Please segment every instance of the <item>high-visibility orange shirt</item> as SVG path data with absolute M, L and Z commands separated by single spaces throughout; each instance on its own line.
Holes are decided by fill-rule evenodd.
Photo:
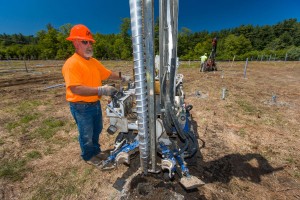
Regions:
M 70 102 L 76 102 L 80 101 L 89 102 L 94 102 L 100 99 L 99 95 L 89 96 L 82 96 L 75 94 L 70 90 L 70 86 L 75 86 L 77 85 L 95 87 L 102 86 L 102 80 L 108 79 L 112 72 L 103 66 L 97 59 L 91 58 L 88 61 L 76 53 L 74 53 L 65 63 L 62 69 L 62 73 L 64 77 L 66 88 L 66 100 Z

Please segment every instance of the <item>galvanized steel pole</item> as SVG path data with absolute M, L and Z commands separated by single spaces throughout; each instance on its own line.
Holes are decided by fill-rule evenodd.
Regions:
M 150 152 L 151 168 L 150 172 L 157 173 L 156 151 L 157 153 L 156 134 L 156 120 L 157 116 L 156 115 L 155 94 L 154 89 L 155 91 L 155 76 L 154 53 L 154 0 L 144 0 L 144 31 L 145 43 L 146 65 L 146 77 L 147 81 L 148 99 L 149 126 L 150 146 Z
M 148 171 L 149 157 L 149 141 L 148 106 L 147 86 L 146 82 L 146 75 L 144 63 L 145 58 L 144 55 L 143 27 L 142 12 L 142 0 L 130 0 L 130 7 L 131 25 L 132 39 L 133 49 L 134 67 L 134 71 L 136 90 L 135 89 L 136 102 L 138 125 L 139 150 L 140 152 L 140 161 L 141 167 L 145 175 Z
M 246 78 L 246 74 L 248 62 L 248 58 L 247 57 L 244 69 L 244 78 Z

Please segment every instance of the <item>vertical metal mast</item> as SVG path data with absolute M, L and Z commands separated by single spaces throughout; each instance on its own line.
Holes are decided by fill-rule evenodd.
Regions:
M 159 41 L 160 63 L 160 79 L 162 80 L 165 72 L 170 71 L 171 63 L 171 59 L 176 59 L 177 55 L 177 49 L 178 15 L 178 10 L 179 0 L 160 0 L 159 11 Z
M 133 46 L 134 68 L 135 84 L 136 88 L 135 92 L 137 105 L 136 106 L 137 110 L 139 146 L 140 156 L 140 161 L 141 167 L 145 175 L 148 171 L 149 153 L 149 145 L 148 116 L 148 106 L 147 85 L 145 68 L 144 63 L 145 58 L 144 55 L 143 29 L 142 10 L 142 0 L 130 0 L 130 10 L 131 22 L 132 42 Z
M 156 138 L 156 121 L 157 115 L 156 117 L 155 96 L 154 88 L 155 82 L 154 77 L 155 77 L 154 54 L 154 0 L 144 0 L 144 30 L 145 44 L 146 66 L 147 87 L 148 91 L 148 96 L 149 124 L 150 144 L 150 148 L 151 172 L 156 172 L 157 165 L 156 160 L 156 153 L 157 149 Z
M 160 68 L 159 72 L 160 80 L 164 80 L 163 78 L 164 76 L 165 68 L 167 65 L 166 60 L 167 52 L 165 51 L 166 47 L 167 36 L 166 31 L 167 30 L 166 23 L 165 18 L 166 20 L 166 2 L 168 2 L 164 0 L 160 0 L 159 3 L 159 50 L 160 64 Z M 161 98 L 160 99 L 162 104 L 164 104 L 164 101 L 163 94 L 161 94 Z M 161 91 L 163 91 L 163 88 L 161 88 Z M 162 87 L 162 82 L 161 85 Z
M 135 75 L 136 94 L 138 121 L 138 127 L 139 145 L 141 165 L 144 173 L 147 175 L 149 159 L 149 147 L 151 156 L 152 172 L 156 171 L 156 117 L 154 83 L 155 83 L 154 76 L 154 4 L 154 0 L 130 0 L 131 29 L 132 35 L 133 51 Z M 176 70 L 177 48 L 178 0 L 160 0 L 159 24 L 160 34 L 159 38 L 160 64 L 160 74 L 161 90 L 160 99 L 162 111 L 162 116 L 167 132 L 172 130 L 169 128 L 172 122 L 170 120 L 170 108 L 166 110 L 166 104 L 174 104 L 175 86 L 175 78 Z M 150 133 L 150 142 L 149 139 L 149 131 Z
M 179 0 L 160 0 L 159 29 L 160 36 L 159 37 L 160 64 L 160 74 L 161 86 L 160 84 L 161 93 L 160 99 L 162 111 L 162 117 L 166 131 L 171 133 L 172 129 L 171 126 L 172 122 L 171 118 L 170 109 L 174 103 L 175 91 L 175 78 L 177 63 L 177 45 L 178 11 L 178 6 Z M 166 108 L 169 107 L 169 109 Z

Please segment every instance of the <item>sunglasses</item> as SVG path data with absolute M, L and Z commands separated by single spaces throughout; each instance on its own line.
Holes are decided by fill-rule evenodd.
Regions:
M 87 45 L 89 43 L 91 45 L 94 43 L 91 41 L 82 40 L 81 43 L 85 45 Z

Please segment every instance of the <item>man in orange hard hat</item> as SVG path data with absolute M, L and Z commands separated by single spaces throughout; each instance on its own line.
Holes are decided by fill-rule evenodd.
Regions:
M 79 133 L 79 142 L 81 150 L 81 157 L 89 164 L 97 166 L 101 164 L 101 158 L 104 159 L 100 149 L 99 136 L 103 127 L 103 123 L 101 106 L 100 102 L 101 96 L 112 96 L 117 92 L 117 88 L 106 85 L 102 85 L 102 80 L 112 79 L 117 80 L 119 79 L 124 81 L 124 78 L 118 76 L 119 74 L 108 69 L 93 57 L 93 45 L 94 41 L 92 34 L 88 28 L 82 24 L 78 24 L 71 28 L 69 37 L 66 39 L 72 42 L 75 48 L 75 53 L 69 58 L 67 60 L 63 66 L 62 71 L 64 77 L 66 88 L 66 99 L 69 103 L 71 112 L 76 122 Z

